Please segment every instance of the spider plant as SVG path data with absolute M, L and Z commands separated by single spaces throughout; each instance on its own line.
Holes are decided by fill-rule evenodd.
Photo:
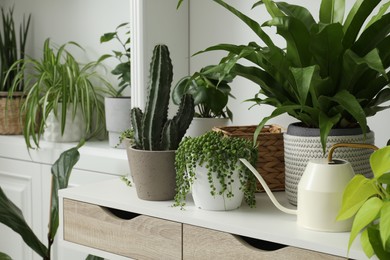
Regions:
M 23 134 L 28 148 L 33 148 L 30 137 L 38 148 L 39 142 L 45 127 L 45 122 L 48 116 L 52 111 L 61 123 L 61 134 L 63 134 L 67 120 L 72 120 L 72 118 L 66 118 L 66 110 L 71 107 L 73 118 L 78 110 L 81 110 L 86 127 L 86 137 L 94 137 L 104 131 L 105 122 L 104 109 L 104 95 L 113 89 L 111 85 L 100 75 L 95 71 L 100 61 L 93 61 L 83 65 L 66 49 L 71 46 L 82 49 L 81 46 L 74 42 L 69 42 L 56 48 L 51 46 L 50 39 L 46 39 L 43 48 L 43 55 L 41 59 L 28 58 L 20 60 L 13 65 L 7 74 L 7 78 L 15 67 L 21 66 L 10 89 L 10 95 L 25 80 L 25 92 L 26 99 L 21 108 L 22 115 L 25 112 L 25 122 Z M 61 105 L 61 114 L 57 113 Z

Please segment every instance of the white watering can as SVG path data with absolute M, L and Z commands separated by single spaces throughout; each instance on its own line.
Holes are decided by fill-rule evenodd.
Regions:
M 350 231 L 352 224 L 352 219 L 341 221 L 335 221 L 341 207 L 343 192 L 346 186 L 355 174 L 350 163 L 344 160 L 336 159 L 332 160 L 333 151 L 338 147 L 367 148 L 377 150 L 376 146 L 368 144 L 350 144 L 340 143 L 332 146 L 329 152 L 328 159 L 314 159 L 309 161 L 301 178 L 298 185 L 298 190 L 297 209 L 290 209 L 283 206 L 278 202 L 264 180 L 254 167 L 245 159 L 240 159 L 243 164 L 254 174 L 261 184 L 275 206 L 280 210 L 289 214 L 296 214 L 298 225 L 312 230 L 332 232 L 339 232 Z

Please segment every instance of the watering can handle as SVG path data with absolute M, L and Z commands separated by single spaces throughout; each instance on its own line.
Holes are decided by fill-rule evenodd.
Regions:
M 280 210 L 286 213 L 291 214 L 297 214 L 297 210 L 287 208 L 281 205 L 277 200 L 269 188 L 265 181 L 262 177 L 252 165 L 245 159 L 241 158 L 240 160 L 256 177 L 259 181 L 269 197 L 274 205 Z
M 337 143 L 333 145 L 332 146 L 329 151 L 328 158 L 328 162 L 331 162 L 332 160 L 333 153 L 336 148 L 342 147 L 359 148 L 367 149 L 378 150 L 379 148 L 374 145 L 361 143 Z

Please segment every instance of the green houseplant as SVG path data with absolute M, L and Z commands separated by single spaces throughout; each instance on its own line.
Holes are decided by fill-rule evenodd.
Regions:
M 18 91 L 11 96 L 7 94 L 12 85 L 12 82 L 20 69 L 20 66 L 15 67 L 15 69 L 11 71 L 7 78 L 6 75 L 11 66 L 18 60 L 24 58 L 25 54 L 25 50 L 30 23 L 31 19 L 31 15 L 28 16 L 27 20 L 23 16 L 23 21 L 20 25 L 18 33 L 14 20 L 14 8 L 11 8 L 7 11 L 1 8 L 1 22 L 2 26 L 0 29 L 0 111 L 0 134 L 22 134 L 22 124 L 19 118 L 19 110 L 20 104 L 23 100 L 22 93 L 24 86 L 22 82 L 17 86 L 16 91 Z
M 88 138 L 101 133 L 104 129 L 104 121 L 105 123 L 103 97 L 104 93 L 108 92 L 112 87 L 105 79 L 96 72 L 96 68 L 100 63 L 93 61 L 83 65 L 78 62 L 75 58 L 67 49 L 70 45 L 77 48 L 81 48 L 77 43 L 71 42 L 62 45 L 57 48 L 51 46 L 50 39 L 46 39 L 43 48 L 43 55 L 42 59 L 27 58 L 14 63 L 10 70 L 18 66 L 22 66 L 20 70 L 17 74 L 9 93 L 12 94 L 16 89 L 19 84 L 25 80 L 25 92 L 26 99 L 21 108 L 21 112 L 25 114 L 25 122 L 23 133 L 28 148 L 33 148 L 30 137 L 38 148 L 42 133 L 50 135 L 50 131 L 47 130 L 47 126 L 54 124 L 57 120 L 60 124 L 60 133 L 57 134 L 61 141 L 78 141 L 82 138 Z M 72 123 L 78 126 L 82 126 L 78 132 L 78 136 L 60 139 L 66 133 L 65 129 Z M 51 141 L 57 141 L 52 139 L 44 137 Z
M 390 236 L 390 227 L 389 223 L 390 207 L 390 151 L 389 145 L 374 152 L 370 158 L 370 163 L 374 174 L 374 178 L 370 179 L 358 174 L 352 179 L 344 190 L 342 206 L 338 216 L 338 220 L 345 220 L 354 217 L 348 248 L 349 248 L 359 233 L 361 231 L 361 244 L 366 255 L 370 258 L 375 254 L 380 259 L 389 259 L 390 255 L 390 248 L 389 244 Z
M 344 18 L 345 10 L 345 1 L 321 0 L 318 22 L 305 7 L 282 2 L 276 2 L 269 0 L 257 1 L 254 6 L 264 6 L 272 19 L 260 24 L 222 0 L 213 0 L 244 22 L 259 37 L 259 43 L 253 42 L 244 45 L 228 44 L 220 44 L 207 48 L 205 52 L 219 50 L 225 51 L 229 54 L 221 60 L 221 74 L 232 72 L 248 79 L 259 85 L 260 91 L 254 98 L 248 99 L 259 105 L 269 105 L 275 107 L 271 115 L 262 118 L 254 135 L 254 140 L 268 120 L 285 113 L 297 119 L 300 123 L 291 125 L 284 136 L 286 171 L 286 191 L 291 203 L 296 204 L 296 187 L 309 158 L 316 158 L 335 142 L 374 142 L 374 136 L 367 126 L 367 117 L 374 115 L 390 106 L 383 104 L 390 99 L 389 78 L 390 53 L 389 42 L 390 14 L 386 13 L 390 3 L 381 4 L 381 0 L 358 0 Z M 355 171 L 370 175 L 370 169 L 368 161 L 369 154 L 353 154 L 343 158 L 350 161 Z M 272 26 L 285 41 L 286 48 L 278 47 L 272 39 L 262 28 Z M 308 154 L 308 147 L 316 141 L 319 151 Z M 298 170 L 288 162 L 301 162 Z M 347 151 L 340 150 L 336 156 L 346 156 Z M 367 19 L 379 5 L 378 12 L 373 14 L 371 20 Z M 363 157 L 367 163 L 357 168 Z M 352 139 L 346 136 L 357 136 Z M 346 137 L 341 139 L 335 135 Z M 302 132 L 307 135 L 301 137 Z M 244 64 L 240 61 L 250 62 Z M 294 145 L 300 142 L 300 146 Z
M 122 93 L 126 88 L 130 86 L 130 81 L 131 77 L 130 72 L 131 67 L 130 54 L 131 56 L 130 47 L 130 32 L 128 28 L 128 23 L 122 23 L 116 27 L 115 31 L 106 33 L 100 37 L 100 42 L 103 43 L 111 42 L 120 44 L 120 50 L 113 50 L 111 54 L 106 54 L 101 57 L 102 60 L 109 58 L 115 58 L 118 63 L 111 72 L 112 74 L 117 76 L 119 81 L 117 89 L 109 96 L 105 97 L 104 101 L 105 105 L 106 124 L 106 128 L 108 132 L 109 144 L 112 147 L 121 148 L 125 148 L 125 146 L 121 144 L 120 138 L 120 134 L 128 128 L 130 124 L 130 115 L 131 103 L 130 96 L 123 96 Z
M 222 132 L 209 131 L 203 135 L 196 137 L 185 137 L 180 144 L 176 154 L 175 162 L 177 174 L 176 177 L 176 185 L 175 206 L 184 207 L 187 195 L 192 190 L 195 206 L 205 209 L 220 210 L 233 209 L 240 206 L 243 196 L 250 207 L 255 206 L 255 202 L 256 180 L 254 176 L 238 159 L 245 158 L 255 166 L 257 155 L 257 151 L 252 142 L 242 138 L 233 138 L 224 136 Z M 231 205 L 227 204 L 230 202 L 234 203 Z
M 210 130 L 215 126 L 224 126 L 228 124 L 228 119 L 233 120 L 233 115 L 231 111 L 227 106 L 229 97 L 234 97 L 230 94 L 231 90 L 229 84 L 235 76 L 231 73 L 222 76 L 217 65 L 210 65 L 193 74 L 192 76 L 185 76 L 177 83 L 172 92 L 172 99 L 174 104 L 178 104 L 184 94 L 192 94 L 196 108 L 196 112 L 193 120 L 186 134 L 188 136 L 198 136 Z
M 138 197 L 147 200 L 170 200 L 174 197 L 175 177 L 174 160 L 175 152 L 193 117 L 194 113 L 194 103 L 191 95 L 184 95 L 181 102 L 177 113 L 172 119 L 168 119 L 168 109 L 173 72 L 173 68 L 167 45 L 156 45 L 154 49 L 150 67 L 150 74 L 147 99 L 144 112 L 140 108 L 136 107 L 131 110 L 131 120 L 134 131 L 134 147 L 128 147 L 129 164 L 136 188 Z

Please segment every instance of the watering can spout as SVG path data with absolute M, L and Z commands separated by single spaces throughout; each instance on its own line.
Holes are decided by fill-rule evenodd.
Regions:
M 276 207 L 277 208 L 283 212 L 290 214 L 297 214 L 297 210 L 287 208 L 281 205 L 277 200 L 274 195 L 269 188 L 265 181 L 255 168 L 245 159 L 241 158 L 240 160 L 255 176 L 263 187 L 265 191 L 271 200 L 272 202 Z

